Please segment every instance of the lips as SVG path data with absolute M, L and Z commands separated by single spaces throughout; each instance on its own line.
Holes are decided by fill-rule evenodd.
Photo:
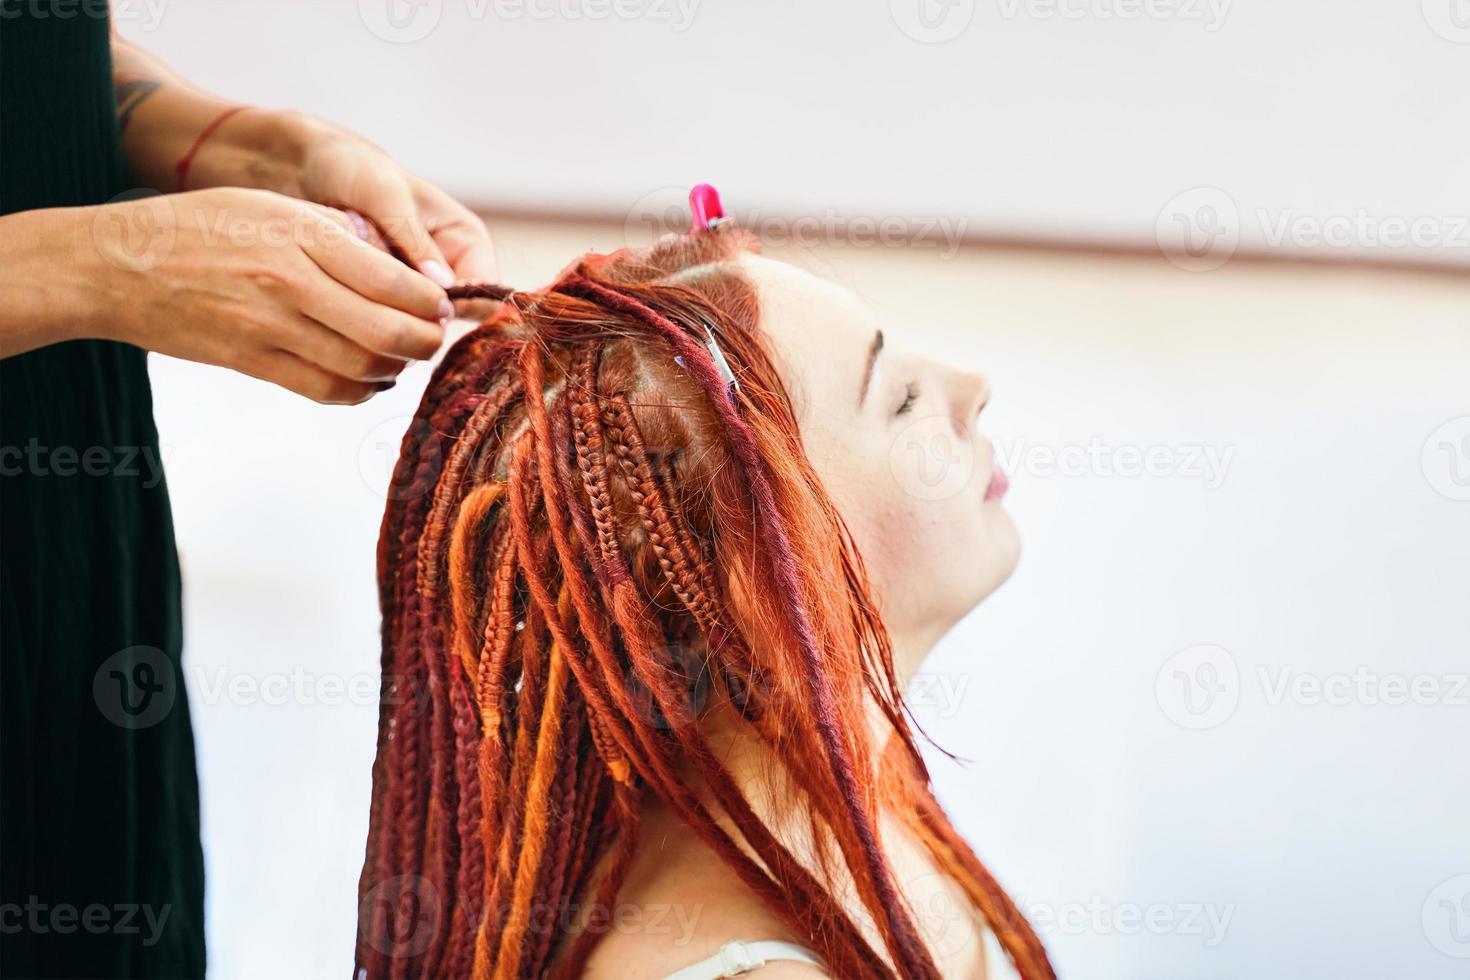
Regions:
M 1003 469 L 998 465 L 994 465 L 989 483 L 985 492 L 984 499 L 987 502 L 999 500 L 1006 494 L 1010 484 L 1009 478 Z

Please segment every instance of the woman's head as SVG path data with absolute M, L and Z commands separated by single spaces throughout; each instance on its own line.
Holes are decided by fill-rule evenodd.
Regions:
M 773 346 L 780 371 L 795 405 L 807 455 L 849 528 L 866 563 L 884 621 L 909 669 L 937 638 L 1010 575 L 1019 553 L 1016 531 L 1001 503 L 1007 479 L 996 463 L 991 445 L 978 431 L 978 418 L 991 395 L 988 379 L 915 354 L 904 348 L 902 326 L 884 324 L 849 292 L 788 264 L 747 253 L 739 258 L 740 273 L 753 284 L 760 301 L 760 330 Z
M 915 637 L 942 630 L 1005 575 L 1015 550 L 1008 523 L 979 497 L 928 513 L 898 492 L 865 487 L 889 468 L 884 420 L 895 385 L 931 384 L 930 406 L 966 437 L 985 396 L 983 383 L 891 355 L 871 368 L 871 423 L 853 420 L 873 338 L 856 304 L 753 254 L 752 238 L 728 224 L 639 251 L 584 258 L 539 293 L 465 289 L 505 300 L 501 310 L 447 354 L 405 439 L 378 552 L 384 621 L 384 703 L 363 896 L 360 960 L 370 974 L 540 974 L 551 964 L 574 973 L 597 939 L 636 842 L 641 799 L 660 797 L 840 974 L 930 976 L 934 966 L 898 893 L 875 830 L 880 806 L 897 803 L 948 870 L 965 885 L 1019 963 L 1045 962 L 1038 945 L 933 805 L 902 711 L 890 640 L 848 525 L 877 556 L 886 581 L 881 600 Z M 742 732 L 771 756 L 769 794 L 738 785 L 709 743 L 713 730 Z M 932 574 L 961 533 L 976 547 L 993 538 L 1004 555 L 989 568 L 926 592 L 899 583 Z M 809 815 L 810 847 L 794 849 L 775 828 L 790 805 Z M 395 928 L 405 904 L 443 911 L 406 940 Z M 884 544 L 886 525 L 902 520 L 914 554 Z M 427 713 L 403 694 L 428 690 Z

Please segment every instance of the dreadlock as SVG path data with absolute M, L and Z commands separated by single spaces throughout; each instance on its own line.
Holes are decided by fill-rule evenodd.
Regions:
M 451 297 L 499 300 L 499 310 L 446 354 L 403 441 L 378 547 L 384 682 L 367 856 L 360 883 L 359 974 L 369 978 L 577 976 L 603 933 L 638 844 L 641 801 L 660 798 L 796 933 L 807 938 L 835 976 L 938 977 L 879 842 L 878 813 L 897 813 L 941 869 L 964 888 L 1026 980 L 1053 977 L 1039 940 L 937 807 L 906 720 L 887 633 L 874 609 L 860 556 L 802 450 L 795 414 L 761 334 L 756 294 L 735 261 L 755 240 L 729 223 L 641 250 L 582 258 L 547 289 L 529 294 L 487 284 L 454 287 Z M 772 751 L 809 814 L 816 856 L 794 853 L 741 790 L 705 736 L 704 722 L 715 714 L 735 718 Z M 740 380 L 734 389 L 703 342 L 709 330 Z M 873 709 L 888 732 L 873 738 Z M 850 886 L 861 907 L 837 899 Z

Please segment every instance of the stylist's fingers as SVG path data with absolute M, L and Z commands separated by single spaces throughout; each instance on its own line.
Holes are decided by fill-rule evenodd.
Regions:
M 388 386 L 388 382 L 367 382 L 341 377 L 286 350 L 263 351 L 244 368 L 244 372 L 278 385 L 314 401 L 325 404 L 355 405 L 366 401 L 379 391 Z
M 443 289 L 386 253 L 362 240 L 352 222 L 344 212 L 319 205 L 307 204 L 321 222 L 331 222 L 331 231 L 305 237 L 305 252 L 328 276 L 365 298 L 422 319 L 437 322 L 444 320 L 454 312 Z
M 337 376 L 356 381 L 371 382 L 393 381 L 406 366 L 406 361 L 376 353 L 316 321 L 301 315 L 296 337 L 288 346 L 293 353 Z
M 446 289 L 454 284 L 454 276 L 446 259 L 421 216 L 411 188 L 405 180 L 388 178 L 375 182 L 363 188 L 361 193 L 355 196 L 351 205 L 378 224 L 397 245 L 402 248 L 415 267 L 440 287 Z
M 427 360 L 437 352 L 444 339 L 444 328 L 440 323 L 419 318 L 372 300 L 343 284 L 326 277 L 321 277 L 300 299 L 300 310 L 307 316 L 369 351 L 395 358 Z M 405 269 L 406 274 L 417 275 Z
M 499 273 L 493 243 L 484 222 L 475 214 L 438 188 L 418 178 L 414 178 L 416 196 L 426 224 L 458 280 L 480 282 L 499 282 Z

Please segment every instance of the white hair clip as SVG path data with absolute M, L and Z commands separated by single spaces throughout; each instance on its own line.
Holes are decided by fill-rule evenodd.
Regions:
M 722 377 L 726 383 L 732 398 L 740 390 L 738 381 L 717 342 L 712 330 L 708 324 L 704 324 L 704 330 L 707 338 L 706 345 Z
M 716 340 L 712 330 L 708 324 L 702 324 L 705 334 L 704 344 L 725 384 L 732 401 L 740 389 L 738 381 Z M 679 366 L 688 369 L 683 355 L 676 355 L 674 360 Z

